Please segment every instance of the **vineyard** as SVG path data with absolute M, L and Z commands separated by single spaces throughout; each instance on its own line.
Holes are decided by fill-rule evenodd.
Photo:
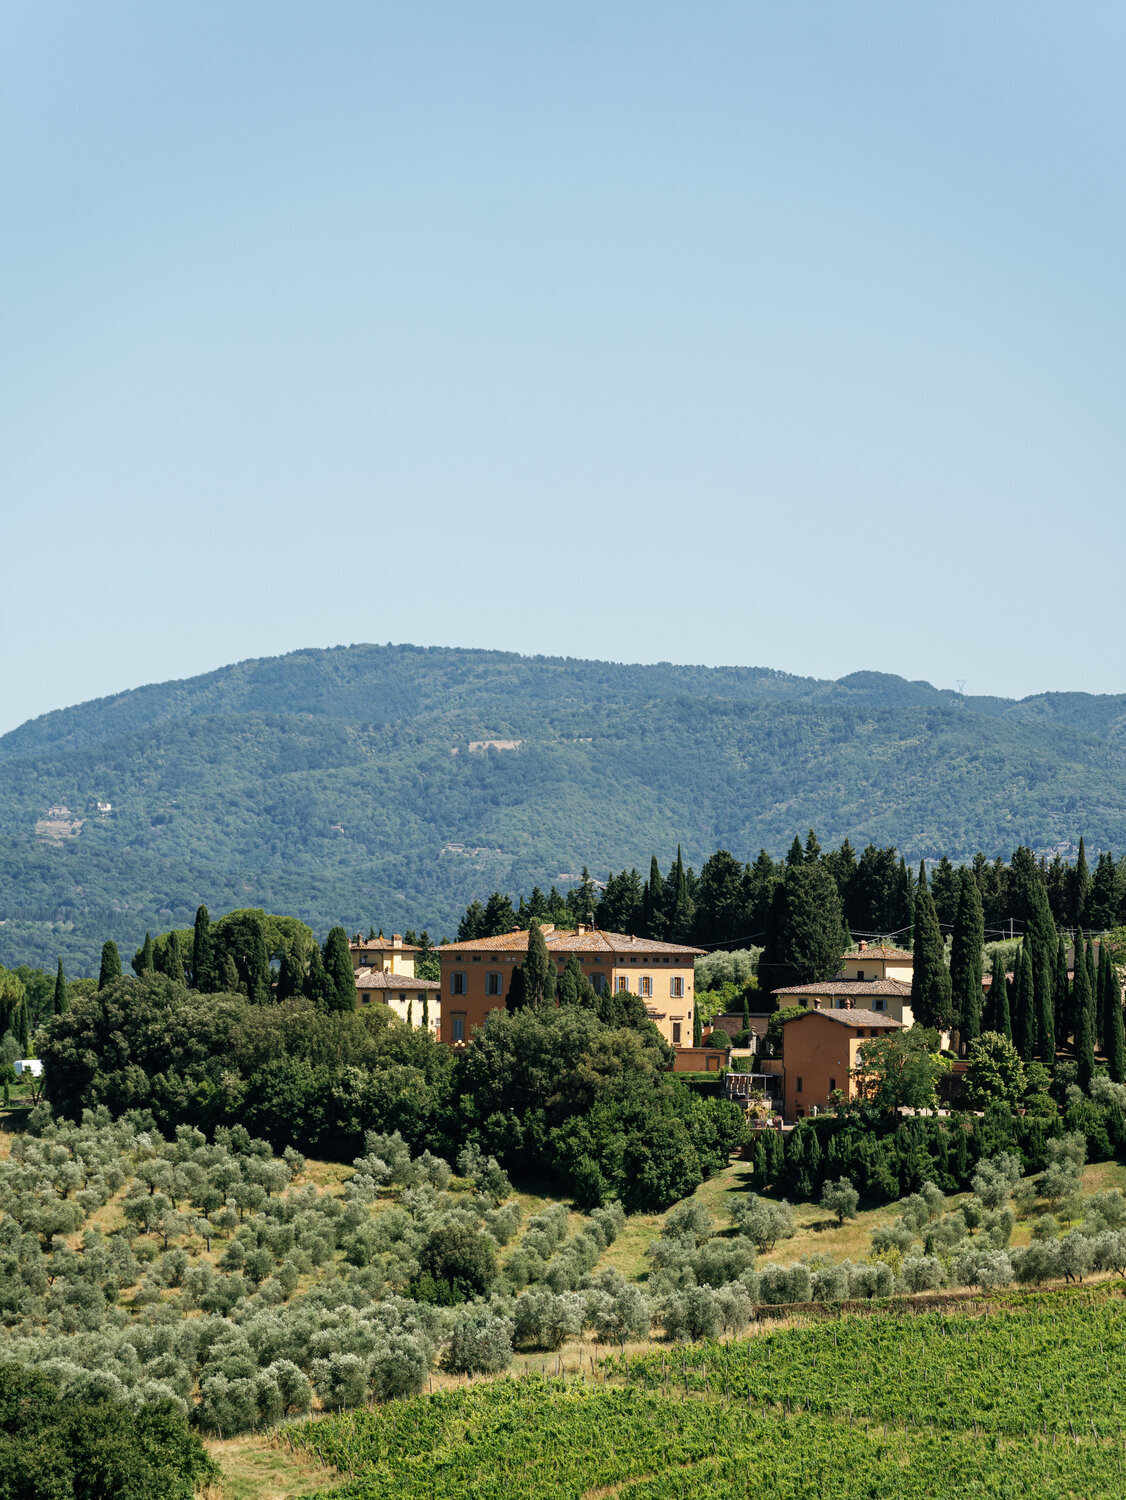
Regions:
M 812 1497 L 1077 1497 L 1119 1496 L 1126 1488 L 1118 1398 L 1124 1372 L 1122 1287 L 1091 1292 L 1027 1297 L 1015 1308 L 984 1316 L 876 1312 L 721 1345 L 700 1345 L 599 1366 L 581 1380 L 507 1379 L 291 1427 L 279 1441 L 340 1471 L 345 1481 L 322 1492 L 335 1500 L 574 1499 L 610 1493 L 628 1500 L 684 1500 L 716 1494 Z

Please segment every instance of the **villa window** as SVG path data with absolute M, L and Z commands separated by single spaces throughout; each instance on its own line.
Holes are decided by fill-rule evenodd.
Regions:
M 650 976 L 639 976 L 638 994 L 646 999 L 652 997 L 652 980 Z
M 803 1078 L 799 1075 L 796 1079 L 795 1091 L 799 1094 L 803 1092 Z
M 456 995 L 463 995 L 467 993 L 467 975 L 463 972 L 455 972 L 450 975 L 450 993 Z
M 600 996 L 604 994 L 606 990 L 607 980 L 605 975 L 601 973 L 596 973 L 590 979 L 596 994 Z
M 681 1045 L 681 1023 L 675 1021 L 672 1026 L 673 1038 L 673 1044 L 677 1046 Z
M 627 976 L 620 976 L 617 980 L 616 988 L 618 993 L 629 993 L 629 981 Z
M 462 1042 L 465 1038 L 465 1023 L 466 1017 L 463 1012 L 462 1014 L 455 1014 L 451 1016 L 451 1040 L 454 1042 Z
M 486 975 L 486 994 L 492 996 L 499 996 L 503 994 L 502 983 L 502 975 L 498 972 L 491 972 Z
M 684 981 L 682 976 L 670 976 L 670 998 L 682 998 L 684 993 Z

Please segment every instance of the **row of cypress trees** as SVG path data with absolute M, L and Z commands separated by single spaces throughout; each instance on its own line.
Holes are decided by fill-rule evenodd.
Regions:
M 314 943 L 306 960 L 292 951 L 283 952 L 276 980 L 272 970 L 264 923 L 256 912 L 243 912 L 223 926 L 218 936 L 204 904 L 196 912 L 190 953 L 183 952 L 178 931 L 172 930 L 156 943 L 149 932 L 132 965 L 138 976 L 158 972 L 201 993 L 244 993 L 257 1004 L 303 995 L 325 1011 L 345 1012 L 355 1009 L 356 987 L 347 935 L 342 925 L 332 928 L 322 948 Z M 98 986 L 101 990 L 123 974 L 117 946 L 111 939 L 103 945 Z M 59 1009 L 56 986 L 56 1014 Z

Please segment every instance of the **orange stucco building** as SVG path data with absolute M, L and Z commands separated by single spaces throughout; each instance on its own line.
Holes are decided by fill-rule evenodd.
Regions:
M 596 991 L 628 992 L 640 997 L 665 1040 L 675 1047 L 692 1045 L 694 1015 L 694 961 L 703 949 L 606 932 L 587 925 L 565 930 L 548 923 L 540 925 L 550 957 L 555 959 L 559 975 L 573 953 Z M 527 957 L 528 930 L 521 930 L 498 936 L 448 944 L 438 949 L 441 961 L 442 1039 L 453 1047 L 469 1041 L 473 1028 L 481 1026 L 490 1010 L 503 1009 L 513 969 Z
M 858 1009 L 843 1010 L 812 1009 L 786 1022 L 783 1030 L 784 1116 L 792 1121 L 808 1114 L 815 1105 L 820 1111 L 829 1107 L 832 1093 L 839 1090 L 847 1102 L 855 1099 L 862 1092 L 855 1074 L 858 1050 L 865 1042 L 892 1030 L 901 1030 L 901 1023 L 884 1013 Z

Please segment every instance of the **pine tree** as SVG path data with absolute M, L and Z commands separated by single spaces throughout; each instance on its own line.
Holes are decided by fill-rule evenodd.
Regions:
M 809 828 L 803 853 L 804 863 L 817 863 L 822 857 L 822 850 L 813 828 Z
M 346 1013 L 356 1008 L 356 993 L 355 976 L 346 932 L 339 924 L 331 929 L 326 940 L 323 955 L 326 984 L 326 998 L 325 1009 L 335 1012 Z
M 136 975 L 141 976 L 154 970 L 154 947 L 151 934 L 146 931 L 144 943 L 131 960 L 131 965 Z
M 1085 849 L 1085 839 L 1081 836 L 1076 864 L 1074 868 L 1071 886 L 1071 921 L 1074 926 L 1081 926 L 1087 919 L 1087 907 L 1090 893 L 1091 881 Z
M 787 867 L 792 868 L 798 866 L 804 863 L 805 857 L 804 851 L 799 837 L 795 835 L 793 842 L 787 854 L 785 862 Z
M 116 944 L 112 939 L 105 942 L 102 949 L 98 986 L 99 991 L 103 989 L 110 983 L 122 976 L 122 972 L 119 952 Z
M 69 1000 L 61 956 L 58 961 L 53 1000 L 53 1014 L 57 1016 L 65 1014 L 69 1008 Z
M 210 992 L 214 989 L 213 956 L 209 914 L 206 905 L 200 905 L 195 915 L 191 964 L 191 984 L 194 989 L 201 992 Z
M 1072 1007 L 1076 1022 L 1075 1043 L 1079 1084 L 1085 1091 L 1089 1086 L 1095 1067 L 1094 1000 L 1085 959 L 1082 930 L 1076 934 L 1074 977 L 1072 991 Z
M 925 865 L 921 865 L 915 903 L 915 928 L 911 998 L 913 1017 L 916 1024 L 941 1031 L 946 1030 L 953 1022 L 953 1006 L 950 973 L 946 966 L 944 945 L 932 897 L 926 883 Z
M 663 938 L 666 930 L 665 903 L 666 899 L 664 882 L 661 875 L 656 854 L 651 857 L 650 875 L 643 892 L 642 923 L 645 936 L 658 941 Z
M 950 970 L 954 1023 L 966 1045 L 980 1034 L 981 1026 L 984 921 L 979 889 L 971 871 L 963 866 L 958 873 L 959 893 L 952 942 Z
M 1023 1061 L 1028 1062 L 1033 1060 L 1036 1047 L 1036 1002 L 1031 950 L 1027 942 L 1022 941 L 1015 976 L 1012 1021 L 1013 1041 Z

